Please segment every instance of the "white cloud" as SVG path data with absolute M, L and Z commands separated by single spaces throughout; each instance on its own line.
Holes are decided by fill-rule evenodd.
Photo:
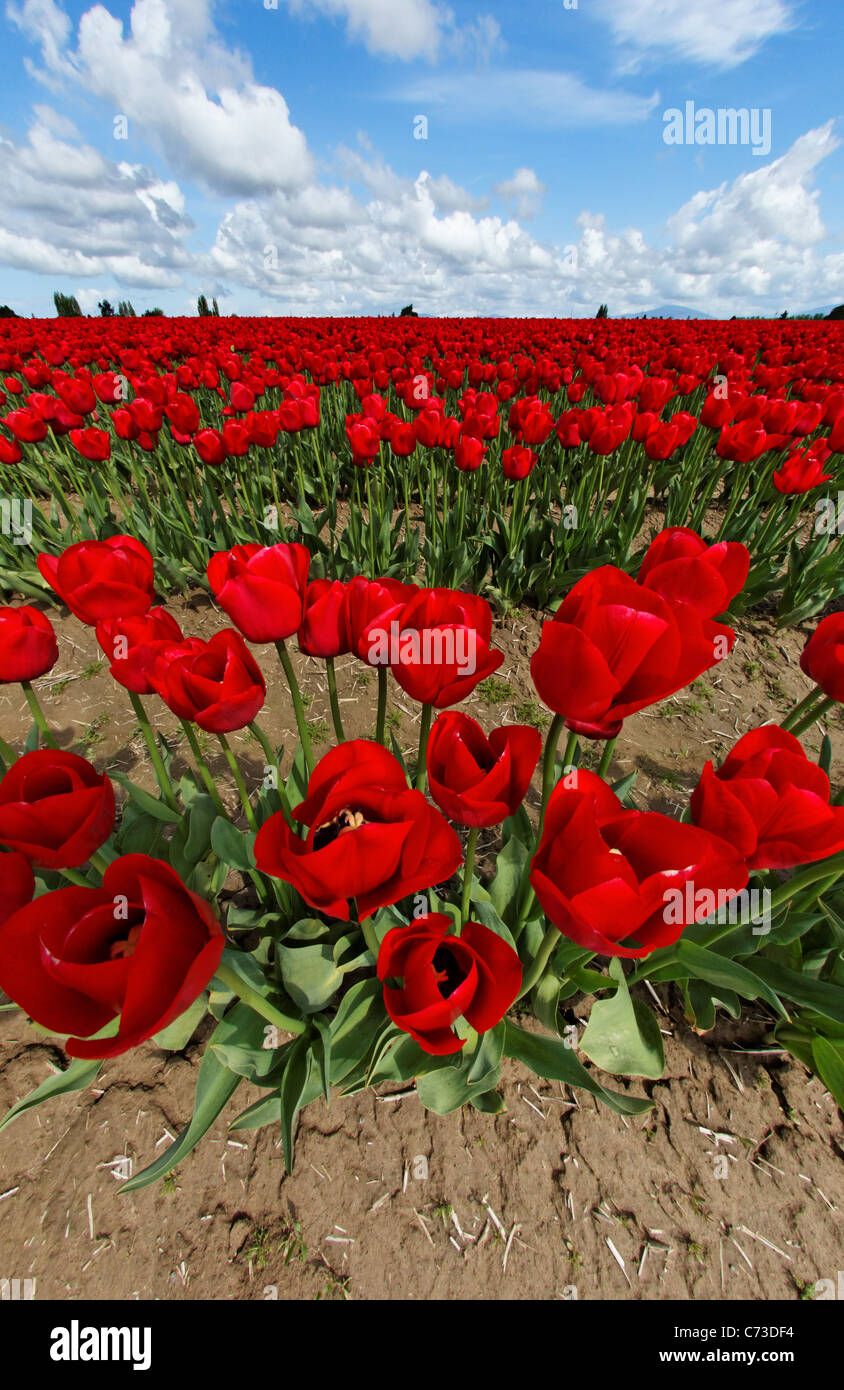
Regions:
M 361 196 L 337 190 L 243 201 L 232 208 L 220 225 L 209 262 L 215 273 L 275 304 L 280 312 L 347 313 L 391 309 L 410 298 L 427 313 L 590 314 L 605 300 L 614 314 L 640 311 L 671 301 L 723 314 L 805 307 L 839 297 L 844 255 L 819 250 L 826 236 L 813 183 L 816 166 L 838 146 L 830 124 L 803 135 L 783 157 L 717 188 L 697 194 L 673 214 L 660 241 L 648 241 L 635 226 L 613 231 L 602 214 L 581 213 L 574 245 L 562 249 L 537 241 L 517 220 L 478 214 L 465 190 L 423 172 L 415 181 L 400 178 L 385 163 L 345 151 L 346 171 L 363 190 Z M 542 187 L 534 170 L 519 170 L 500 186 L 510 197 L 537 196 Z M 333 209 L 318 221 L 309 210 L 315 206 Z
M 658 93 L 643 97 L 613 88 L 593 88 L 572 73 L 541 70 L 491 68 L 479 71 L 435 74 L 393 89 L 386 94 L 388 100 L 416 104 L 420 112 L 428 111 L 432 120 L 489 122 L 491 118 L 519 129 L 553 129 L 628 124 L 646 119 L 659 103 Z
M 493 191 L 502 199 L 511 205 L 517 217 L 523 220 L 529 220 L 541 209 L 542 197 L 547 190 L 545 185 L 540 181 L 534 170 L 526 167 L 518 168 L 511 178 L 496 184 Z
M 451 8 L 428 0 L 287 0 L 288 7 L 294 15 L 313 19 L 315 12 L 345 21 L 349 39 L 362 42 L 372 54 L 408 61 L 421 58 L 433 62 L 444 49 L 485 62 L 502 46 L 500 25 L 492 14 L 480 14 L 468 24 L 458 26 Z
M 787 32 L 793 25 L 791 7 L 783 0 L 732 0 L 716 5 L 709 0 L 592 0 L 595 15 L 609 26 L 616 42 L 628 46 L 637 54 L 653 51 L 724 68 L 737 66 L 756 53 L 769 37 Z
M 185 245 L 193 228 L 179 185 L 135 164 L 110 162 L 91 146 L 81 143 L 71 123 L 46 107 L 41 107 L 25 143 L 0 142 L 0 180 L 4 191 L 0 220 L 0 261 L 9 266 L 49 274 L 91 278 L 111 275 L 125 285 L 176 287 L 191 260 Z
M 314 168 L 304 134 L 291 120 L 287 102 L 277 89 L 256 83 L 247 59 L 223 46 L 212 23 L 210 0 L 134 0 L 128 29 L 100 3 L 93 6 L 80 19 L 75 50 L 68 47 L 70 30 L 53 0 L 26 0 L 21 10 L 9 9 L 10 17 L 27 35 L 41 43 L 43 61 L 53 77 L 80 83 L 87 92 L 108 102 L 116 112 L 141 125 L 146 136 L 156 141 L 175 172 L 198 180 L 216 192 L 238 195 L 299 187 L 309 182 Z

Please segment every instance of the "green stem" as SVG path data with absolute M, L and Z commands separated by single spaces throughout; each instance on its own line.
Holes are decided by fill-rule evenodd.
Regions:
M 58 745 L 51 732 L 45 716 L 30 682 L 25 680 L 21 684 L 33 718 L 41 735 L 48 746 L 53 749 L 58 749 Z
M 196 734 L 188 721 L 182 720 L 181 725 L 190 746 L 194 759 L 203 782 L 218 814 L 228 819 L 227 814 L 215 782 L 202 754 Z
M 565 720 L 563 716 L 555 715 L 547 740 L 543 763 L 543 785 L 541 809 L 534 849 L 534 855 L 541 842 L 547 806 L 554 786 L 556 767 L 556 751 Z M 519 889 L 519 907 L 514 934 L 517 938 L 522 930 L 535 898 L 534 892 L 530 883 L 530 872 L 533 855 L 530 855 L 525 865 Z M 573 730 L 569 735 L 563 762 L 563 769 L 570 767 L 577 748 L 578 736 Z
M 433 705 L 425 704 L 422 711 L 415 789 L 424 792 L 427 782 L 427 767 L 426 762 L 427 748 L 433 713 Z
M 128 693 L 149 754 L 162 795 L 169 808 L 179 814 L 179 805 L 168 773 L 158 747 L 145 709 L 139 696 L 133 692 Z
M 365 940 L 367 948 L 377 962 L 380 951 L 380 946 L 374 928 L 371 917 L 360 922 L 360 928 Z
M 388 682 L 387 666 L 378 666 L 378 693 L 377 716 L 375 739 L 380 744 L 385 745 L 385 731 L 387 704 Z
M 334 658 L 328 656 L 326 663 L 327 680 L 332 716 L 335 732 L 338 742 L 345 742 L 345 736 L 343 728 L 338 696 Z
M 224 734 L 218 734 L 218 739 L 231 770 L 250 829 L 257 834 L 258 826 L 243 776 L 236 758 Z
M 529 993 L 541 979 L 544 973 L 554 949 L 561 939 L 559 930 L 553 925 L 548 928 L 535 957 L 523 978 L 522 988 L 518 996 L 519 1000 Z
M 824 697 L 811 712 L 794 725 L 790 731 L 797 738 L 804 733 L 836 703 L 832 697 Z
M 301 1035 L 306 1031 L 307 1024 L 301 1020 L 295 1019 L 283 1014 L 242 980 L 240 976 L 228 966 L 221 964 L 216 971 L 216 978 L 263 1018 L 285 1031 Z
M 479 834 L 479 828 L 471 828 L 468 838 L 465 859 L 461 907 L 461 926 L 465 926 L 467 921 L 470 909 L 471 892 L 476 845 Z
M 786 731 L 791 731 L 803 718 L 823 697 L 823 691 L 816 685 L 789 713 L 780 723 L 780 727 Z
M 296 830 L 293 820 L 291 809 L 285 788 L 281 781 L 277 758 L 267 734 L 254 720 L 249 726 L 250 730 L 260 743 L 266 760 L 265 765 L 268 770 L 275 769 L 278 774 L 278 783 L 275 789 L 281 808 L 289 828 Z
M 609 770 L 617 742 L 617 738 L 607 740 L 604 748 L 597 775 L 606 780 L 607 774 Z
M 276 642 L 276 647 L 290 690 L 299 736 L 301 742 L 309 776 L 312 772 L 314 767 L 314 760 L 305 717 L 305 712 L 298 683 L 292 663 L 284 641 Z

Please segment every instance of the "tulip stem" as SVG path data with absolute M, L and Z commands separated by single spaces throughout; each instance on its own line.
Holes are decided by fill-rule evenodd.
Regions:
M 605 745 L 598 770 L 598 774 L 602 779 L 606 780 L 617 742 L 617 738 L 607 740 Z
M 815 686 L 789 713 L 780 723 L 780 727 L 785 731 L 793 731 L 794 726 L 800 723 L 806 715 L 824 696 L 819 686 Z
M 380 944 L 374 929 L 371 916 L 359 923 L 368 950 L 373 956 L 377 967 L 377 963 L 380 951 Z
M 221 963 L 216 972 L 216 979 L 234 993 L 237 997 L 270 1023 L 278 1027 L 284 1031 L 300 1035 L 306 1031 L 307 1023 L 283 1014 L 261 995 L 250 987 L 233 969 Z
M 159 750 L 145 709 L 139 695 L 129 691 L 129 697 L 147 748 L 161 792 L 168 807 L 179 814 L 179 805 L 170 778 Z
M 543 788 L 540 815 L 535 844 L 534 853 L 538 850 L 542 837 L 547 806 L 554 786 L 556 769 L 556 752 L 565 719 L 560 715 L 555 715 L 547 739 L 543 763 Z M 519 907 L 514 936 L 519 936 L 533 904 L 535 895 L 530 883 L 532 855 L 527 859 L 523 872 L 519 890 Z M 570 766 L 576 750 L 578 737 L 573 730 L 569 735 L 563 762 L 563 771 Z
M 195 733 L 188 721 L 182 719 L 181 724 L 189 744 L 200 775 L 208 793 L 219 815 L 229 819 L 212 775 L 204 759 Z
M 246 817 L 250 830 L 257 834 L 258 826 L 243 776 L 236 758 L 224 734 L 222 733 L 217 736 L 232 773 Z
M 792 727 L 791 732 L 796 738 L 808 731 L 810 727 L 828 711 L 836 703 L 832 697 L 824 697 L 812 710 L 809 714 L 805 716 L 796 724 Z
M 265 765 L 266 771 L 275 771 L 278 776 L 278 783 L 275 789 L 283 814 L 290 830 L 298 831 L 294 824 L 291 809 L 284 785 L 281 780 L 277 757 L 267 735 L 254 720 L 248 727 L 261 745 L 266 761 Z
M 386 666 L 378 666 L 378 693 L 377 716 L 375 739 L 380 745 L 385 745 L 385 732 L 387 705 L 388 682 Z
M 51 732 L 45 716 L 30 681 L 23 681 L 21 684 L 34 721 L 46 744 L 53 749 L 59 748 Z
M 304 707 L 298 683 L 289 653 L 283 640 L 276 643 L 276 648 L 285 674 L 292 699 L 299 737 L 303 750 L 309 776 L 314 767 L 314 760 L 305 715 Z
M 427 748 L 433 713 L 433 705 L 425 704 L 422 711 L 415 786 L 417 791 L 425 791 L 427 777 L 427 766 L 426 762 Z
M 465 926 L 467 921 L 470 909 L 471 893 L 476 846 L 479 833 L 479 828 L 472 828 L 469 833 L 466 850 L 461 905 L 461 926 Z
M 339 703 L 335 670 L 334 657 L 327 657 L 326 662 L 327 679 L 332 717 L 336 736 L 339 742 L 345 742 L 345 736 L 343 728 Z
M 527 995 L 539 982 L 543 975 L 554 950 L 561 938 L 561 934 L 555 926 L 551 925 L 547 930 L 534 959 L 523 978 L 522 988 L 517 998 L 520 999 Z

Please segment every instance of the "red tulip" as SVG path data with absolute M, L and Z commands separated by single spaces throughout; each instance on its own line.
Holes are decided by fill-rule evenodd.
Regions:
M 82 757 L 57 750 L 39 750 L 25 754 L 15 762 L 0 782 L 0 844 L 21 852 L 40 867 L 52 870 L 78 867 L 105 843 L 114 827 L 115 801 L 111 781 Z
M 110 674 L 124 688 L 138 695 L 154 694 L 156 687 L 151 680 L 156 661 L 164 652 L 184 641 L 182 631 L 175 619 L 162 608 L 157 607 L 142 615 L 132 617 L 103 619 L 96 626 L 97 641 L 110 662 Z
M 489 829 L 515 813 L 521 805 L 539 759 L 542 743 L 539 732 L 529 726 L 513 725 L 496 728 L 487 739 L 477 722 L 461 712 L 449 711 L 439 715 L 432 728 L 427 751 L 428 780 L 432 799 L 449 818 L 464 826 Z
M 539 647 L 532 660 L 531 673 L 541 700 L 578 732 L 590 737 L 611 738 L 618 735 L 624 718 L 680 690 L 729 653 L 735 641 L 735 632 L 708 619 L 687 603 L 673 607 L 657 592 L 647 589 L 613 566 L 603 566 L 591 572 L 574 586 L 551 621 L 544 623 Z
M 58 645 L 54 630 L 48 618 L 36 608 L 27 605 L 18 607 L 0 607 L 0 683 L 14 683 L 34 680 L 50 671 L 58 659 Z
M 659 533 L 651 543 L 640 567 L 637 582 L 661 595 L 670 604 L 685 603 L 694 607 L 704 618 L 712 618 L 726 611 L 745 583 L 749 572 L 750 558 L 747 548 L 739 542 L 719 542 L 710 545 L 693 530 L 683 527 L 670 527 Z
M 245 727 L 253 721 L 264 703 L 266 688 L 263 676 L 239 633 L 231 629 L 222 629 L 206 643 L 194 638 L 180 646 L 168 647 L 154 663 L 151 678 L 157 692 L 168 706 L 179 718 L 187 720 L 212 733 L 225 734 Z
M 57 558 L 43 554 L 37 557 L 39 572 L 59 597 L 81 621 L 92 626 L 102 618 L 136 616 L 147 612 L 151 605 L 154 589 L 153 559 L 147 548 L 132 535 L 117 535 L 101 541 L 83 541 L 70 546 Z
M 577 771 L 575 788 L 561 781 L 552 794 L 547 807 L 541 843 L 533 859 L 530 880 L 545 913 L 560 932 L 585 950 L 608 956 L 638 958 L 676 941 L 686 926 L 711 914 L 712 905 L 705 905 L 708 894 L 720 895 L 720 906 L 745 887 L 749 876 L 742 856 L 715 835 L 660 814 L 627 810 L 601 778 L 587 771 Z M 684 891 L 687 883 L 693 890 L 690 898 Z M 677 911 L 678 892 L 682 903 Z
M 398 1027 L 410 1035 L 427 1054 L 446 1055 L 459 1052 L 466 1043 L 453 1032 L 453 1025 L 462 1015 L 476 1032 L 484 1033 L 498 1024 L 517 997 L 522 981 L 522 964 L 511 946 L 489 929 L 476 922 L 467 922 L 459 937 L 451 934 L 452 920 L 444 914 L 429 914 L 386 933 L 378 955 L 378 976 L 381 981 L 400 980 L 401 985 L 384 985 L 384 1004 L 389 1015 Z
M 0 987 L 41 1026 L 69 1039 L 64 1048 L 70 1056 L 89 1058 L 118 1056 L 163 1030 L 187 1010 L 207 986 L 218 968 L 224 944 L 223 932 L 207 903 L 189 891 L 169 865 L 143 855 L 130 855 L 114 861 L 106 870 L 101 889 L 71 887 L 41 896 L 9 917 L 0 928 Z M 92 1037 L 120 1014 L 120 1026 L 116 1036 L 98 1039 Z
M 735 745 L 717 772 L 708 761 L 690 803 L 694 823 L 725 838 L 746 858 L 750 870 L 783 869 L 824 859 L 844 848 L 844 808 L 830 807 L 830 783 L 824 771 L 807 757 L 797 738 L 774 725 L 768 725 L 745 734 Z
M 385 749 L 372 741 L 354 740 L 335 747 L 319 762 L 310 780 L 306 801 L 292 811 L 294 818 L 309 829 L 304 840 L 289 829 L 281 812 L 269 819 L 259 831 L 254 850 L 259 870 L 291 883 L 310 905 L 335 918 L 350 920 L 348 899 L 354 899 L 361 918 L 369 917 L 380 907 L 449 879 L 462 860 L 460 843 L 454 831 L 420 792 L 410 790 L 399 762 Z
M 284 640 L 299 629 L 303 616 L 303 604 L 311 556 L 303 545 L 282 543 L 267 547 L 252 542 L 212 556 L 207 568 L 209 584 L 220 605 L 248 641 L 262 644 Z
M 822 620 L 808 641 L 800 657 L 800 665 L 805 674 L 819 686 L 827 696 L 844 704 L 844 613 L 839 612 L 830 615 Z
M 399 685 L 416 701 L 442 710 L 458 703 L 469 695 L 481 681 L 498 669 L 504 659 L 503 653 L 491 648 L 492 614 L 488 603 L 478 596 L 444 588 L 419 590 L 408 602 L 400 618 L 390 630 L 382 629 L 377 641 L 371 633 L 370 664 L 384 664 L 386 658 Z

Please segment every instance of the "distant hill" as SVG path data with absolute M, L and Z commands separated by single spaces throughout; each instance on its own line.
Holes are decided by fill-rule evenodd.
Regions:
M 666 304 L 644 312 L 647 319 L 656 318 L 689 319 L 711 319 L 712 316 L 684 305 L 672 304 Z

